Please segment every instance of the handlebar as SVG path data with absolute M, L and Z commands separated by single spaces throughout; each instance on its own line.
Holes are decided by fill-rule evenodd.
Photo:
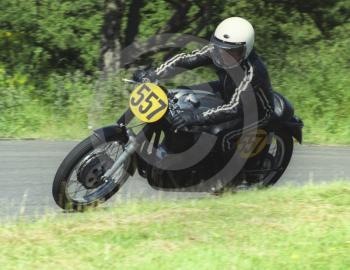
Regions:
M 121 80 L 127 83 L 138 84 L 139 84 L 139 82 L 132 80 L 124 78 Z
M 149 81 L 145 82 L 140 82 L 133 80 L 125 78 L 124 78 L 121 80 L 127 83 L 135 84 L 148 83 L 152 83 L 158 85 L 159 81 L 157 80 L 153 82 Z

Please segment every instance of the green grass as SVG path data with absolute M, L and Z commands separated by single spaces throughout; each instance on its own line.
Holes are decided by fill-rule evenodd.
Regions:
M 201 199 L 159 202 L 129 202 L 118 207 L 65 216 L 47 217 L 38 221 L 4 225 L 0 229 L 0 261 L 1 269 L 130 269 L 304 269 L 350 269 L 350 183 L 336 183 L 331 185 L 313 186 L 298 188 L 274 188 L 269 190 L 245 192 Z

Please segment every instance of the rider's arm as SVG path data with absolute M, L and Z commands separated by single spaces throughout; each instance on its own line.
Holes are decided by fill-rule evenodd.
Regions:
M 208 65 L 213 62 L 210 57 L 210 46 L 204 46 L 202 49 L 194 51 L 190 53 L 182 53 L 175 56 L 168 60 L 155 70 L 155 72 L 158 78 L 163 78 L 170 77 L 187 70 L 202 66 Z
M 258 115 L 255 118 L 258 124 L 263 122 L 269 119 L 273 111 L 274 106 L 273 101 L 273 94 L 267 70 L 264 64 L 257 58 L 251 62 L 248 62 L 246 68 L 246 75 L 241 85 L 237 88 L 230 101 L 226 104 L 213 109 L 211 109 L 203 113 L 204 118 L 206 123 L 218 123 L 235 119 L 242 116 L 247 117 L 247 115 L 243 115 L 243 102 L 245 106 L 255 106 L 259 102 L 261 110 L 257 111 Z M 254 113 L 255 109 L 244 110 L 244 113 Z
M 245 68 L 245 76 L 240 85 L 236 88 L 234 93 L 228 103 L 218 107 L 210 109 L 202 113 L 202 117 L 204 118 L 205 123 L 210 124 L 214 124 L 235 119 L 242 117 L 242 98 L 244 98 L 244 93 L 247 93 L 253 91 L 251 83 L 253 79 L 254 73 L 253 66 L 248 62 Z

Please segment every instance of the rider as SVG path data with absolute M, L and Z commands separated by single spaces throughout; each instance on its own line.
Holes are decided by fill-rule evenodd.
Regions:
M 255 37 L 255 32 L 250 22 L 245 19 L 238 17 L 232 17 L 225 20 L 219 24 L 214 33 L 209 44 L 205 46 L 200 50 L 196 50 L 191 53 L 180 53 L 167 61 L 155 70 L 137 71 L 134 75 L 134 80 L 141 82 L 149 82 L 158 79 L 170 77 L 184 70 L 214 64 L 218 74 L 219 80 L 207 83 L 214 92 L 219 91 L 226 104 L 200 113 L 192 111 L 185 111 L 175 116 L 172 124 L 175 129 L 179 129 L 194 125 L 206 125 L 215 124 L 231 120 L 243 118 L 243 103 L 248 105 L 248 113 L 252 106 L 256 106 L 257 116 L 254 124 L 258 125 L 267 122 L 270 118 L 274 109 L 273 96 L 272 88 L 267 70 L 264 64 L 253 49 Z M 250 98 L 248 93 L 253 93 L 254 101 Z

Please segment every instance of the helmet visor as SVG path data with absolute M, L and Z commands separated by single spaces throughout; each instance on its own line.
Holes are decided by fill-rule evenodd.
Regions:
M 212 41 L 213 48 L 212 51 L 212 57 L 216 65 L 222 68 L 226 68 L 226 69 L 235 67 L 239 65 L 244 60 L 246 51 L 246 44 L 244 43 L 228 43 L 216 40 Z

